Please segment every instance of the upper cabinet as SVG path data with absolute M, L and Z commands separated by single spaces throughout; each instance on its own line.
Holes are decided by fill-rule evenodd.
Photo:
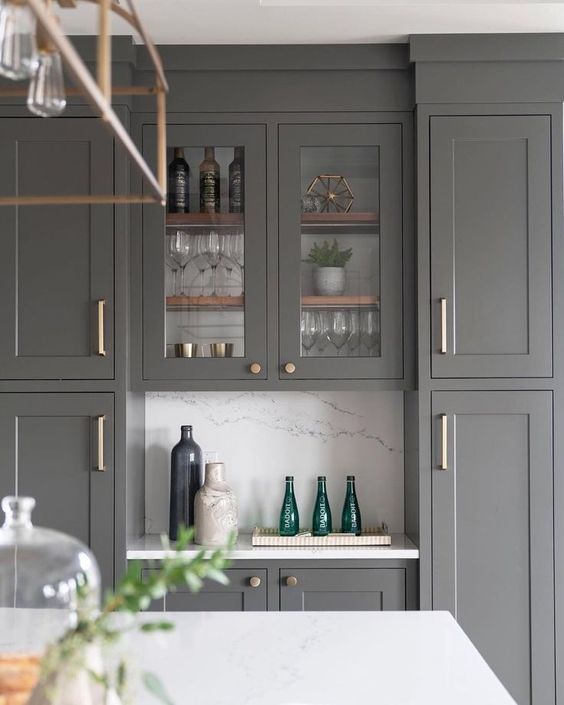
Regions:
M 434 116 L 430 122 L 431 299 L 432 315 L 432 377 L 552 377 L 552 267 L 551 120 L 549 115 L 498 115 L 494 116 Z
M 62 205 L 64 206 L 0 207 L 0 318 L 4 324 L 0 342 L 0 379 L 111 379 L 114 375 L 113 317 L 114 275 L 114 222 L 112 206 Z M 0 192 L 7 195 L 96 194 L 112 193 L 114 185 L 114 163 L 113 142 L 99 120 L 84 118 L 59 118 L 55 120 L 41 120 L 34 118 L 3 118 L 0 139 Z
M 402 263 L 402 127 L 398 124 L 334 124 L 330 125 L 282 125 L 279 130 L 279 174 L 280 358 L 282 378 L 319 379 L 401 378 L 403 374 Z
M 169 163 L 176 157 L 181 187 L 176 200 L 167 210 L 154 206 L 145 207 L 143 221 L 143 312 L 144 378 L 165 380 L 264 379 L 267 374 L 266 341 L 266 213 L 265 157 L 266 131 L 262 125 L 173 125 L 168 127 Z M 155 151 L 156 127 L 148 124 L 143 131 L 143 147 L 149 154 Z M 174 184 L 169 184 L 169 190 L 174 196 Z
M 311 121 L 313 116 L 303 116 L 299 124 L 264 118 L 264 124 L 176 124 L 168 126 L 169 202 L 167 209 L 152 205 L 143 207 L 142 261 L 143 379 L 152 390 L 162 386 L 217 388 L 220 381 L 235 381 L 241 387 L 297 388 L 308 380 L 331 385 L 336 380 L 385 380 L 388 385 L 405 385 L 404 337 L 406 296 L 404 266 L 411 253 L 406 243 L 406 175 L 411 157 L 405 135 L 408 117 L 399 116 L 396 122 L 374 123 Z M 143 149 L 150 159 L 156 154 L 156 125 L 142 125 Z

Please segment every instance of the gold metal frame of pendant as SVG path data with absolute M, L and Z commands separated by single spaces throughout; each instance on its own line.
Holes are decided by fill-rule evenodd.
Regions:
M 166 202 L 166 97 L 168 86 L 159 54 L 147 32 L 136 10 L 134 0 L 125 0 L 127 9 L 112 0 L 83 0 L 99 5 L 99 30 L 97 44 L 97 76 L 95 80 L 71 42 L 60 28 L 56 19 L 50 12 L 44 0 L 14 0 L 30 7 L 42 32 L 59 53 L 77 89 L 67 89 L 67 95 L 84 95 L 116 140 L 123 146 L 136 169 L 140 173 L 147 188 L 147 194 L 70 195 L 64 196 L 51 195 L 39 196 L 28 195 L 0 196 L 0 206 L 159 203 L 164 206 Z M 153 86 L 129 86 L 112 87 L 111 76 L 111 51 L 110 12 L 114 12 L 129 23 L 145 44 L 155 70 L 155 81 Z M 112 95 L 154 95 L 156 99 L 157 115 L 157 170 L 155 175 L 113 109 L 111 103 Z M 27 91 L 20 88 L 1 88 L 0 97 L 26 96 Z M 56 0 L 60 6 L 66 8 L 76 7 L 77 0 Z

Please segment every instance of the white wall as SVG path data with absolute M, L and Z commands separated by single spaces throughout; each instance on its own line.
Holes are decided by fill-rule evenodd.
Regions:
M 239 498 L 239 524 L 244 530 L 259 526 L 277 526 L 286 473 L 296 477 L 296 491 L 302 526 L 310 526 L 318 473 L 327 475 L 330 500 L 335 528 L 339 527 L 347 473 L 356 475 L 358 492 L 364 526 L 372 526 L 384 519 L 394 532 L 403 532 L 403 396 L 401 392 L 235 392 L 201 393 L 172 392 L 146 394 L 146 532 L 155 533 L 167 531 L 170 451 L 179 438 L 181 424 L 193 424 L 195 439 L 204 451 L 218 451 L 220 460 L 225 461 L 227 479 Z

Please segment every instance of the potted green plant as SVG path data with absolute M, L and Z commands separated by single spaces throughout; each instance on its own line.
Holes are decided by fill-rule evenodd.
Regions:
M 337 240 L 335 238 L 332 244 L 326 241 L 320 246 L 315 242 L 308 256 L 308 261 L 314 264 L 313 277 L 314 290 L 316 295 L 325 296 L 339 296 L 344 293 L 346 284 L 345 266 L 352 256 L 352 248 L 340 250 Z

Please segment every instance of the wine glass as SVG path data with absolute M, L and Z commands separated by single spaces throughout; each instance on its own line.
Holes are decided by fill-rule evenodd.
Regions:
M 351 333 L 349 320 L 346 311 L 340 310 L 335 310 L 332 315 L 328 335 L 330 340 L 337 349 L 337 356 L 339 356 L 343 347 L 347 342 Z
M 181 285 L 180 296 L 185 295 L 184 288 L 184 279 L 185 269 L 188 263 L 192 258 L 194 251 L 192 238 L 184 230 L 178 230 L 167 235 L 167 253 L 172 260 L 176 263 L 181 270 Z
M 167 265 L 170 269 L 172 273 L 173 277 L 173 294 L 175 297 L 178 293 L 177 277 L 179 268 L 177 263 L 170 251 L 169 245 L 170 241 L 167 236 L 165 243 L 165 260 Z
M 223 231 L 220 235 L 220 250 L 221 260 L 227 274 L 228 283 L 232 276 L 235 263 L 232 258 L 231 251 L 231 246 L 232 234 L 228 231 Z M 231 296 L 231 289 L 228 287 L 228 295 Z
M 238 231 L 231 236 L 232 240 L 230 246 L 231 259 L 238 265 L 241 271 L 241 293 L 244 294 L 244 234 L 242 231 Z
M 206 234 L 202 235 L 202 252 L 211 268 L 212 272 L 212 289 L 211 296 L 213 297 L 217 296 L 216 285 L 216 276 L 217 268 L 221 260 L 220 239 L 218 232 L 215 230 L 209 230 Z
M 319 311 L 318 315 L 320 327 L 320 331 L 316 341 L 318 353 L 323 353 L 331 341 L 328 336 L 328 332 L 331 324 L 331 313 L 328 311 Z
M 307 356 L 308 356 L 320 333 L 321 329 L 318 313 L 308 309 L 302 311 L 301 322 L 301 343 Z
M 348 343 L 348 353 L 353 356 L 357 350 L 360 354 L 361 337 L 359 315 L 359 311 L 355 310 L 350 310 L 348 313 L 349 317 L 350 331 L 351 331 Z
M 362 312 L 360 324 L 361 330 L 361 342 L 366 346 L 369 355 L 378 354 L 377 349 L 380 339 L 380 327 L 379 312 L 375 309 L 370 309 Z

